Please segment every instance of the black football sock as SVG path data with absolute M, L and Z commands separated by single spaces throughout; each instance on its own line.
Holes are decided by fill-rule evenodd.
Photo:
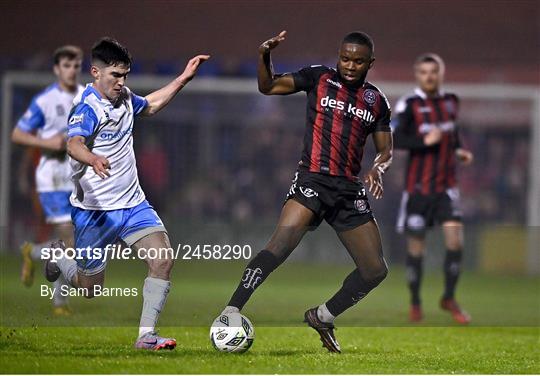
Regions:
M 420 289 L 423 273 L 423 256 L 413 256 L 408 253 L 406 261 L 406 275 L 408 284 L 411 294 L 411 304 L 416 305 L 421 305 L 420 293 Z
M 445 289 L 444 293 L 443 298 L 446 299 L 454 298 L 455 290 L 458 279 L 460 274 L 462 255 L 463 252 L 461 250 L 455 251 L 451 251 L 447 250 L 445 259 L 444 263 L 445 285 Z
M 245 269 L 241 280 L 236 290 L 229 301 L 228 306 L 236 307 L 241 310 L 255 290 L 281 262 L 270 251 L 262 250 L 251 260 Z
M 342 286 L 331 299 L 326 302 L 326 306 L 331 314 L 335 317 L 354 305 L 363 298 L 383 280 L 386 276 L 386 268 L 385 272 L 371 279 L 367 280 L 362 277 L 359 270 L 356 269 L 348 275 L 345 279 Z

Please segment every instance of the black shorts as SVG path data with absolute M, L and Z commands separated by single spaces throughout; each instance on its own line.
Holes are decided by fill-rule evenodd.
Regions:
M 315 218 L 312 224 L 312 230 L 319 226 L 323 219 L 333 227 L 336 231 L 340 232 L 353 229 L 368 222 L 374 218 L 370 207 L 364 186 L 359 182 L 354 182 L 344 177 L 326 175 L 319 173 L 315 173 L 299 169 L 296 173 L 289 191 L 285 200 L 293 199 L 314 212 Z
M 428 228 L 432 227 L 435 224 L 442 224 L 443 222 L 452 220 L 461 221 L 462 217 L 459 192 L 458 188 L 449 188 L 444 192 L 427 195 L 416 193 L 411 194 L 407 192 L 403 192 L 397 223 L 397 230 L 401 233 L 404 231 L 410 234 L 423 236 Z

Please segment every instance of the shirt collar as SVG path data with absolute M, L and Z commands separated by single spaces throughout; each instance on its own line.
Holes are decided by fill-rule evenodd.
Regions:
M 417 87 L 414 89 L 414 93 L 423 99 L 427 99 L 428 98 L 427 95 L 421 88 Z M 440 89 L 438 93 L 437 92 L 437 97 L 441 97 L 445 95 L 444 91 Z
M 96 97 L 100 100 L 102 100 L 103 99 L 101 95 L 93 85 L 94 84 L 90 83 L 88 85 L 87 83 L 86 89 L 95 94 Z

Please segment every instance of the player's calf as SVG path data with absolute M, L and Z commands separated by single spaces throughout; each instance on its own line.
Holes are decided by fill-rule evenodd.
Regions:
M 324 346 L 331 352 L 341 352 L 340 346 L 334 335 L 334 327 L 333 323 L 336 317 L 357 303 L 362 299 L 373 289 L 377 286 L 386 278 L 388 271 L 387 264 L 383 261 L 377 268 L 373 268 L 368 272 L 363 273 L 357 268 L 346 277 L 341 288 L 330 300 L 316 308 L 309 309 L 305 314 L 305 321 L 311 327 L 317 331 Z
M 372 290 L 376 287 L 386 278 L 388 271 L 386 264 L 382 263 L 377 269 L 373 269 L 368 272 L 362 272 L 357 268 L 346 277 L 341 288 L 331 299 L 327 301 L 325 305 L 332 316 L 336 317 L 343 312 L 357 303 L 367 295 Z
M 227 306 L 230 307 L 235 307 L 241 310 L 255 290 L 280 263 L 280 260 L 271 252 L 267 250 L 261 250 L 249 263 L 245 269 L 240 282 L 229 302 Z

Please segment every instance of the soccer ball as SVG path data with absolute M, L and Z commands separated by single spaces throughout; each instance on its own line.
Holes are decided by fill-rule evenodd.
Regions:
M 252 346 L 254 339 L 254 328 L 249 319 L 239 313 L 229 313 L 218 316 L 214 321 L 210 329 L 210 339 L 215 349 L 224 352 L 234 352 L 241 353 L 246 351 Z

